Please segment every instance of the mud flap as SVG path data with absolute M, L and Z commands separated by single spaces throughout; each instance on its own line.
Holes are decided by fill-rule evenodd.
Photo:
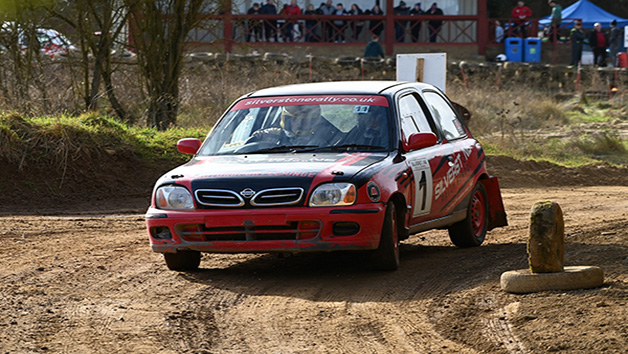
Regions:
M 497 227 L 508 226 L 507 218 L 501 195 L 498 178 L 492 176 L 488 178 L 478 181 L 483 184 L 487 193 L 489 208 L 489 217 L 488 230 L 491 230 Z

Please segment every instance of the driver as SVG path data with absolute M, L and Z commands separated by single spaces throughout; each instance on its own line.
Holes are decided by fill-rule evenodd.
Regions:
M 280 127 L 274 127 L 261 130 L 254 133 L 246 142 L 267 141 L 274 142 L 277 146 L 284 145 L 289 145 L 291 146 L 300 145 L 327 146 L 332 145 L 341 140 L 342 133 L 333 125 L 321 116 L 321 109 L 319 105 L 295 105 L 291 106 L 283 106 L 280 119 Z

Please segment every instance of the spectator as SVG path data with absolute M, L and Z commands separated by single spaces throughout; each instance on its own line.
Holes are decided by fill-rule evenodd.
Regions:
M 431 43 L 435 43 L 442 26 L 443 20 L 433 20 L 429 21 L 428 20 L 429 40 Z M 428 15 L 443 16 L 444 14 L 442 10 L 438 7 L 436 2 L 434 2 L 426 14 Z
M 617 21 L 613 20 L 610 25 L 611 27 L 609 43 L 611 62 L 614 67 L 618 67 L 618 58 L 617 56 L 622 45 L 623 39 L 624 38 L 623 33 L 621 29 L 617 27 Z
M 371 33 L 376 35 L 379 37 L 384 28 L 383 23 L 381 20 L 370 20 L 369 23 L 369 29 Z M 377 16 L 382 16 L 385 14 L 384 13 L 380 7 L 380 6 L 376 4 L 372 9 L 370 13 L 370 15 Z
M 325 41 L 332 41 L 334 36 L 334 31 L 333 27 L 329 21 L 323 21 L 323 30 L 324 34 L 323 39 Z M 335 11 L 334 7 L 332 5 L 332 0 L 327 0 L 325 4 L 321 4 L 321 6 L 319 9 L 322 15 L 333 15 Z
M 353 37 L 354 41 L 358 41 L 359 39 L 360 34 L 362 31 L 364 27 L 364 21 L 362 20 L 352 21 Z M 363 15 L 363 11 L 361 9 L 356 3 L 352 4 L 351 9 L 349 12 L 350 15 Z
M 345 32 L 345 20 L 334 20 L 333 23 L 335 28 L 334 28 L 336 35 L 334 38 L 334 42 L 339 42 L 346 43 Z M 348 14 L 344 7 L 342 3 L 338 3 L 335 10 L 334 15 L 339 16 L 344 16 Z
M 418 20 L 410 24 L 411 28 L 411 33 L 412 41 L 414 42 L 418 42 L 420 38 L 420 32 L 422 24 L 422 22 Z M 420 8 L 421 4 L 420 3 L 416 3 L 412 9 L 410 11 L 410 15 L 417 16 L 423 15 L 424 11 Z
M 572 49 L 572 53 L 571 58 L 570 65 L 574 66 L 579 64 L 581 61 L 584 39 L 585 40 L 586 36 L 582 28 L 582 21 L 576 21 L 574 25 L 570 32 L 570 37 Z
M 395 42 L 404 42 L 408 20 L 399 20 L 395 19 Z M 406 16 L 410 14 L 410 9 L 406 5 L 406 4 L 403 0 L 400 1 L 398 6 L 393 9 L 394 15 Z
M 266 41 L 271 41 L 272 38 L 277 43 L 277 21 L 273 19 L 274 20 L 264 20 L 264 35 Z M 274 0 L 267 0 L 266 4 L 263 5 L 260 9 L 260 14 L 265 15 L 277 15 L 277 10 L 274 4 Z
M 384 53 L 383 49 L 378 41 L 379 41 L 379 36 L 372 34 L 371 41 L 366 45 L 364 54 L 364 58 L 380 58 L 378 57 L 384 58 Z
M 606 66 L 606 48 L 609 41 L 607 36 L 605 32 L 604 32 L 600 23 L 594 23 L 594 30 L 590 34 L 589 39 L 589 43 L 592 49 L 594 56 L 594 65 L 602 67 Z
M 504 34 L 504 29 L 501 24 L 499 20 L 496 20 L 495 23 L 495 40 L 497 43 L 501 43 L 503 42 L 505 37 Z
M 549 4 L 552 9 L 550 19 L 551 17 L 551 24 L 549 36 L 550 41 L 554 41 L 559 39 L 560 35 L 559 34 L 559 30 L 562 23 L 562 8 L 555 0 L 549 0 Z
M 511 12 L 511 17 L 514 18 L 514 27 L 513 34 L 524 38 L 527 37 L 527 32 L 526 23 L 528 19 L 533 15 L 532 11 L 525 5 L 524 1 L 518 1 L 516 6 Z
M 285 8 L 285 15 L 289 17 L 297 15 L 301 15 L 301 9 L 297 4 L 297 0 L 291 0 L 289 5 Z M 294 41 L 294 29 L 297 24 L 296 20 L 289 20 L 286 25 L 285 36 L 287 41 L 291 42 Z
M 255 38 L 255 41 L 258 42 L 260 41 L 262 36 L 261 30 L 261 22 L 258 20 L 252 19 L 247 22 L 248 28 L 246 36 L 246 41 L 251 43 L 251 38 Z M 260 6 L 258 2 L 253 3 L 252 7 L 247 10 L 247 15 L 260 15 Z
M 318 22 L 315 20 L 309 20 L 309 19 L 305 21 L 306 30 L 305 31 L 305 42 L 318 42 L 318 36 L 317 32 L 318 28 Z M 306 7 L 305 15 L 313 16 L 317 14 L 317 12 L 314 8 L 314 5 L 310 4 Z

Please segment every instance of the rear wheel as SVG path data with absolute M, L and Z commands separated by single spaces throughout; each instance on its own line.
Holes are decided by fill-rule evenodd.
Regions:
M 375 268 L 379 270 L 391 271 L 398 270 L 400 262 L 399 247 L 399 239 L 396 208 L 393 202 L 389 202 L 386 209 L 386 213 L 381 233 L 379 246 L 372 254 L 372 263 Z
M 467 215 L 465 219 L 451 226 L 448 231 L 451 240 L 457 247 L 471 247 L 480 246 L 483 242 L 486 236 L 488 224 L 488 217 L 489 213 L 486 192 L 484 186 L 479 182 L 472 191 L 467 210 Z
M 179 251 L 175 253 L 164 253 L 164 258 L 167 266 L 170 270 L 179 271 L 189 271 L 198 269 L 200 263 L 201 257 L 201 253 L 197 251 Z

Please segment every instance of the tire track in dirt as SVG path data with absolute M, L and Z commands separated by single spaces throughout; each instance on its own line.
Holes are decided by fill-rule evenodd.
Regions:
M 401 270 L 391 273 L 372 272 L 364 265 L 366 258 L 354 253 L 304 254 L 281 259 L 271 255 L 204 255 L 199 272 L 182 273 L 167 271 L 161 255 L 150 252 L 142 219 L 137 217 L 87 218 L 58 218 L 26 217 L 24 221 L 0 216 L 0 236 L 4 244 L 0 263 L 0 351 L 13 353 L 52 352 L 81 353 L 131 352 L 136 353 L 330 353 L 522 353 L 564 348 L 576 352 L 598 347 L 617 354 L 628 343 L 625 328 L 628 272 L 625 217 L 628 212 L 628 188 L 587 187 L 583 188 L 508 189 L 503 191 L 511 226 L 492 231 L 483 247 L 459 250 L 452 246 L 445 231 L 430 231 L 401 244 Z M 499 275 L 504 271 L 526 267 L 525 245 L 529 209 L 536 200 L 554 199 L 562 205 L 567 224 L 566 260 L 572 263 L 602 265 L 609 277 L 605 288 L 587 291 L 516 296 L 499 291 Z

